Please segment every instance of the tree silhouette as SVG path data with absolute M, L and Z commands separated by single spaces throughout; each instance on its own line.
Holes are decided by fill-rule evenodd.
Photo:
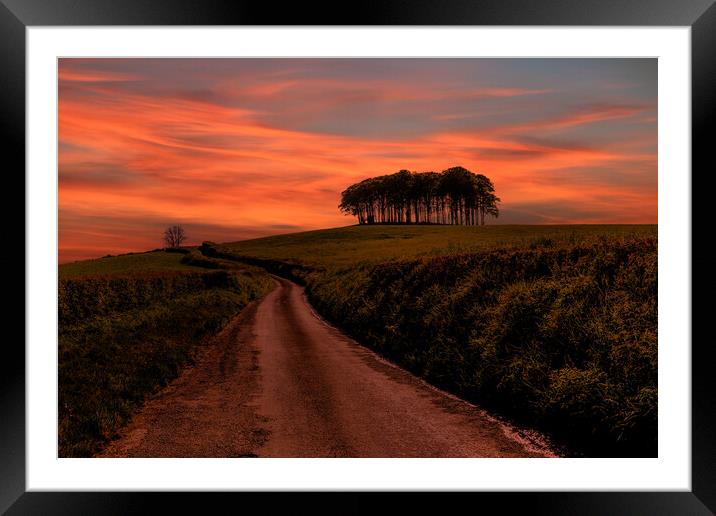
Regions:
M 485 225 L 485 216 L 497 217 L 500 213 L 497 204 L 501 201 L 495 194 L 494 186 L 489 178 L 481 174 L 475 174 L 462 167 L 451 167 L 440 173 L 432 172 L 417 173 L 404 170 L 392 174 L 370 178 L 349 186 L 342 194 L 339 208 L 344 213 L 355 216 L 360 224 L 400 224 L 398 223 Z
M 173 225 L 166 229 L 164 233 L 164 241 L 168 248 L 178 248 L 186 239 L 185 231 L 181 225 Z

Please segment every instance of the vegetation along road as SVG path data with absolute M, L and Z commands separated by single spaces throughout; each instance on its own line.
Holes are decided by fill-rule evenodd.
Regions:
M 302 287 L 284 279 L 274 278 L 275 287 L 260 300 L 253 303 L 215 338 L 193 365 L 146 403 L 101 456 L 140 457 L 247 457 L 521 457 L 553 455 L 536 435 L 527 435 L 491 417 L 477 407 L 438 390 L 359 345 L 317 316 L 307 301 Z
M 354 226 L 173 250 L 133 253 L 61 265 L 59 281 L 59 453 L 60 457 L 117 456 L 458 456 L 550 454 L 549 448 L 567 456 L 656 456 L 657 437 L 657 226 L 500 226 L 363 224 Z M 476 405 L 503 421 L 549 435 L 549 446 L 535 433 L 514 430 L 480 411 Z

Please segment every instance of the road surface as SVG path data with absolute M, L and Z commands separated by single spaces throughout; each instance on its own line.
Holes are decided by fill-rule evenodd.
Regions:
M 186 368 L 176 380 L 147 402 L 101 456 L 114 457 L 523 457 L 553 455 L 549 448 L 497 420 L 476 407 L 440 391 L 362 347 L 315 315 L 300 286 L 286 280 L 275 278 L 276 288 L 248 308 L 203 349 L 194 366 Z

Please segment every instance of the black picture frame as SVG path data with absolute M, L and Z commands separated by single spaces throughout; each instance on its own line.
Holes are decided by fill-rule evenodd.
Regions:
M 712 235 L 713 218 L 697 211 L 694 196 L 705 195 L 703 176 L 716 170 L 709 129 L 713 129 L 716 81 L 716 0 L 528 0 L 381 0 L 326 4 L 294 2 L 279 6 L 268 2 L 217 0 L 0 0 L 0 83 L 2 142 L 6 176 L 15 178 L 12 198 L 25 191 L 21 170 L 25 170 L 25 30 L 32 26 L 95 25 L 524 25 L 691 26 L 692 119 L 692 171 L 685 170 L 692 180 L 692 271 L 705 271 L 692 288 L 692 321 L 704 319 L 706 307 L 695 303 L 696 295 L 709 289 L 713 282 L 705 268 L 709 258 L 696 253 L 695 234 Z M 362 493 L 322 496 L 318 506 L 315 494 L 290 494 L 266 496 L 234 493 L 131 493 L 25 492 L 25 358 L 23 329 L 20 336 L 5 339 L 0 365 L 0 510 L 12 514 L 121 514 L 153 512 L 152 506 L 161 507 L 163 512 L 211 512 L 210 505 L 229 502 L 238 511 L 255 504 L 270 511 L 287 502 L 296 510 L 328 508 L 333 513 L 370 512 L 387 504 L 382 494 Z M 714 354 L 709 340 L 699 340 L 692 331 L 692 490 L 688 492 L 605 492 L 599 493 L 553 492 L 460 494 L 468 505 L 484 509 L 497 504 L 502 512 L 522 512 L 542 514 L 712 514 L 716 512 L 716 404 L 712 376 Z M 11 258 L 2 258 L 4 266 L 18 270 L 20 252 L 25 259 L 25 225 L 14 224 L 8 235 Z M 401 511 L 436 509 L 445 503 L 440 496 L 427 498 L 423 492 L 400 497 Z M 18 208 L 14 207 L 5 220 L 16 221 Z M 24 313 L 24 304 L 13 298 L 15 309 Z M 18 274 L 10 274 L 8 281 L 21 281 Z

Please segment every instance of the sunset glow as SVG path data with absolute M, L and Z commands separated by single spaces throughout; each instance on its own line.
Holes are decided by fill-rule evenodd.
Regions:
M 646 59 L 61 59 L 59 65 L 59 262 L 161 247 L 164 227 L 182 223 L 192 245 L 205 240 L 232 241 L 266 235 L 354 224 L 354 219 L 339 213 L 340 192 L 347 186 L 363 179 L 400 170 L 435 171 L 458 165 L 491 178 L 502 201 L 499 224 L 606 223 L 657 223 L 657 61 Z

